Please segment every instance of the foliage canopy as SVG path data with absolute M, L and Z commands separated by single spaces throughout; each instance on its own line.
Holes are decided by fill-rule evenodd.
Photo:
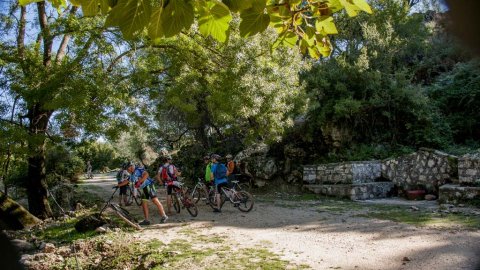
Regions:
M 303 53 L 315 58 L 330 55 L 331 47 L 329 35 L 337 34 L 337 29 L 334 22 L 334 14 L 344 10 L 351 18 L 361 12 L 373 13 L 366 0 L 222 0 L 162 0 L 158 1 L 142 0 L 70 0 L 71 4 L 82 7 L 83 15 L 88 16 L 94 16 L 98 14 L 108 15 L 105 25 L 109 27 L 119 27 L 125 38 L 132 39 L 139 36 L 146 30 L 150 39 L 155 40 L 169 38 L 191 28 L 195 20 L 202 35 L 211 37 L 223 43 L 228 40 L 231 28 L 232 12 L 240 15 L 241 20 L 239 28 L 241 37 L 248 37 L 265 31 L 269 25 L 274 28 L 279 35 L 273 45 L 274 48 L 281 45 L 291 47 L 298 46 Z M 67 0 L 49 0 L 56 8 L 68 6 Z M 39 0 L 20 0 L 20 4 L 26 5 Z

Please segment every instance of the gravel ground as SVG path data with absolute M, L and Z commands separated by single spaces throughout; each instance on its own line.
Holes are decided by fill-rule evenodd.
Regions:
M 454 228 L 421 227 L 389 221 L 355 216 L 355 210 L 339 212 L 331 211 L 319 211 L 320 202 L 310 201 L 290 201 L 279 198 L 265 199 L 263 195 L 257 195 L 253 211 L 244 214 L 227 202 L 220 213 L 213 213 L 210 207 L 199 202 L 199 215 L 193 219 L 186 210 L 171 216 L 166 224 L 159 224 L 160 217 L 155 207 L 150 203 L 150 212 L 152 224 L 136 234 L 141 239 L 157 238 L 167 243 L 173 239 L 185 238 L 189 236 L 180 232 L 189 227 L 199 234 L 231 238 L 233 242 L 242 243 L 242 247 L 265 247 L 295 265 L 306 265 L 313 269 L 432 269 L 440 270 L 463 269 L 480 269 L 480 231 Z M 91 190 L 107 198 L 112 193 L 111 188 L 115 181 L 108 178 L 88 180 L 88 185 L 102 188 Z M 376 200 L 368 203 L 386 204 L 388 203 L 419 206 L 433 209 L 437 207 L 435 202 L 416 202 L 396 200 Z M 130 211 L 141 220 L 142 214 L 139 206 L 129 206 Z M 160 189 L 158 195 L 165 207 L 165 189 Z

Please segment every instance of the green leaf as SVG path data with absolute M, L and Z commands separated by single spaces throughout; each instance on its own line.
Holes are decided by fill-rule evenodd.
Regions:
M 70 3 L 74 6 L 78 6 L 76 7 L 81 6 L 81 1 L 79 0 L 70 0 Z
M 344 7 L 348 15 L 351 17 L 357 16 L 359 11 L 360 11 L 360 8 L 355 5 L 351 3 L 351 0 L 339 0 L 340 2 Z
M 206 1 L 200 1 L 199 5 L 203 5 L 199 10 L 199 16 L 198 20 L 200 32 L 205 36 L 211 36 L 219 41 L 224 42 L 226 41 L 229 28 L 229 22 L 233 19 L 228 8 L 225 4 L 216 0 L 208 0 Z
M 314 46 L 315 40 L 315 35 L 316 29 L 312 27 L 308 27 L 308 25 L 305 30 L 305 33 L 303 37 L 303 40 L 305 40 L 309 46 Z
M 139 34 L 149 22 L 152 7 L 150 5 L 150 0 L 119 0 L 117 4 L 110 12 L 107 18 L 106 23 L 107 26 L 119 26 L 120 29 L 125 38 L 130 39 Z
M 193 7 L 190 0 L 170 0 L 161 15 L 162 21 L 162 25 L 165 37 L 171 37 L 179 33 L 184 28 L 188 29 L 192 25 L 194 18 L 194 12 Z
M 310 56 L 315 59 L 319 59 L 321 56 L 321 54 L 316 47 L 308 47 L 308 51 Z
M 23 6 L 33 3 L 38 2 L 45 1 L 43 0 L 19 0 L 19 4 Z
M 231 11 L 236 12 L 247 9 L 251 8 L 253 0 L 223 0 L 223 2 Z
M 96 0 L 77 0 L 78 4 L 79 2 L 82 8 L 82 12 L 84 16 L 89 17 L 95 16 L 98 14 L 99 10 L 99 2 Z
M 272 49 L 274 49 L 278 47 L 278 46 L 282 46 L 295 47 L 298 40 L 298 36 L 294 33 L 290 31 L 285 31 L 279 35 L 277 39 L 272 46 Z
M 163 11 L 163 7 L 159 6 L 161 7 L 158 7 L 154 8 L 153 13 L 150 19 L 150 23 L 148 29 L 148 34 L 151 39 L 160 38 L 164 36 L 162 24 L 161 19 L 161 15 Z
M 372 14 L 372 12 L 371 8 L 365 0 L 353 0 L 353 3 L 361 10 L 370 14 Z
M 332 13 L 334 13 L 343 9 L 344 7 L 340 1 L 341 0 L 329 0 L 327 3 Z
M 240 36 L 245 37 L 251 36 L 264 31 L 268 27 L 270 20 L 270 16 L 267 14 L 265 14 L 265 6 L 266 2 L 263 0 L 256 0 L 254 3 L 252 8 L 245 10 L 241 12 L 240 16 L 242 20 L 239 27 L 240 29 Z
M 111 7 L 110 5 L 110 1 L 108 0 L 100 0 L 100 9 L 102 14 L 104 15 L 108 14 L 108 10 L 109 11 Z
M 317 19 L 315 23 L 315 27 L 317 31 L 318 32 L 324 35 L 329 34 L 338 34 L 338 31 L 334 23 L 332 15 L 328 17 L 321 17 Z

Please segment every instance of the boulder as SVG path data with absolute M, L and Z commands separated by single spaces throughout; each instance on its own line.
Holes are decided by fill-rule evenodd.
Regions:
M 105 219 L 98 213 L 97 213 L 86 216 L 78 221 L 75 225 L 75 229 L 79 232 L 85 232 L 93 230 L 107 223 Z

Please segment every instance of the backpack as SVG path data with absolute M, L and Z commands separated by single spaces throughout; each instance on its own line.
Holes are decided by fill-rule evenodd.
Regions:
M 168 182 L 173 181 L 174 179 L 173 175 L 170 175 L 169 170 L 168 170 L 170 166 L 174 166 L 170 164 L 171 165 L 166 166 L 162 166 L 161 172 L 161 176 L 160 174 L 162 180 L 164 180 Z
M 122 180 L 123 173 L 123 169 L 121 169 L 117 172 L 116 177 L 117 183 L 121 183 L 123 179 Z
M 215 179 L 222 179 L 226 178 L 227 172 L 227 167 L 222 163 L 218 163 L 216 167 L 214 175 Z

